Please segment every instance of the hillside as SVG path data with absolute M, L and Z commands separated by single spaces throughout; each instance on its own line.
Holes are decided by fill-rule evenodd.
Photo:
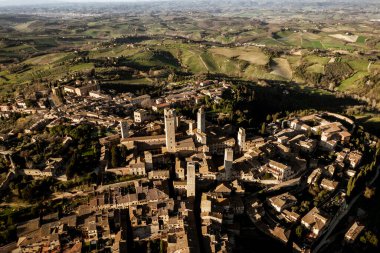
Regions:
M 1 15 L 0 37 L 0 90 L 3 100 L 39 85 L 49 86 L 60 80 L 77 76 L 96 77 L 110 88 L 132 85 L 154 85 L 169 81 L 183 81 L 205 74 L 240 79 L 244 81 L 277 81 L 287 85 L 307 86 L 330 91 L 339 96 L 348 95 L 366 102 L 369 110 L 380 109 L 380 42 L 379 38 L 380 30 L 375 21 L 349 22 L 333 22 L 336 17 L 326 20 L 321 16 L 310 16 L 310 20 L 297 20 L 293 12 L 285 12 L 281 15 L 274 16 L 272 11 L 262 11 L 260 19 L 257 12 L 253 11 L 249 14 L 242 12 L 228 16 L 218 15 L 210 16 L 204 15 L 200 12 L 190 14 L 169 12 L 165 14 L 133 16 L 115 14 L 106 18 L 84 17 L 80 20 L 72 18 L 54 20 L 45 16 L 23 15 L 16 18 L 11 15 Z M 376 117 L 377 110 L 369 112 Z M 364 112 L 355 109 L 359 115 Z

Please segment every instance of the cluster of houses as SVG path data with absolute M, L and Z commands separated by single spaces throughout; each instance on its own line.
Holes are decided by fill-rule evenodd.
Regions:
M 129 233 L 135 242 L 160 240 L 164 242 L 168 252 L 192 252 L 199 248 L 196 232 L 194 212 L 194 197 L 201 194 L 200 219 L 203 246 L 210 252 L 229 252 L 234 246 L 230 236 L 239 235 L 240 229 L 233 220 L 246 211 L 255 222 L 269 234 L 286 243 L 289 237 L 291 224 L 299 223 L 308 233 L 308 238 L 318 238 L 328 226 L 332 215 L 325 212 L 318 206 L 312 208 L 302 215 L 292 208 L 301 202 L 289 191 L 267 198 L 266 202 L 255 201 L 247 211 L 244 204 L 244 183 L 257 183 L 268 188 L 293 181 L 300 182 L 302 177 L 307 175 L 305 184 L 310 187 L 316 186 L 332 195 L 339 190 L 339 179 L 354 176 L 362 158 L 360 151 L 351 149 L 346 145 L 352 136 L 346 126 L 354 124 L 351 120 L 340 115 L 328 113 L 315 114 L 286 121 L 273 123 L 267 129 L 269 135 L 265 137 L 251 135 L 243 128 L 235 129 L 232 125 L 218 126 L 208 123 L 205 110 L 200 104 L 208 97 L 212 103 L 218 103 L 224 90 L 231 88 L 228 84 L 210 81 L 199 83 L 197 87 L 190 87 L 169 91 L 161 97 L 153 99 L 148 95 L 136 96 L 131 93 L 119 94 L 112 98 L 99 90 L 99 84 L 95 81 L 84 84 L 79 82 L 54 92 L 65 94 L 65 103 L 52 108 L 25 133 L 31 135 L 45 128 L 61 124 L 63 118 L 72 124 L 90 123 L 111 129 L 114 134 L 99 139 L 101 150 L 99 165 L 101 172 L 125 176 L 136 176 L 144 179 L 126 187 L 117 187 L 92 192 L 88 204 L 81 205 L 72 216 L 55 219 L 51 222 L 39 222 L 19 235 L 18 247 L 24 252 L 53 251 L 70 248 L 70 253 L 84 247 L 97 247 L 108 248 L 113 252 L 125 252 Z M 62 158 L 48 160 L 44 169 L 24 169 L 23 173 L 37 179 L 63 176 L 56 172 L 62 165 Z M 115 146 L 123 146 L 129 151 L 123 167 L 111 167 L 111 148 Z M 177 114 L 175 106 L 199 106 L 194 120 Z M 334 153 L 335 160 L 327 165 L 313 156 L 317 151 Z M 268 226 L 265 221 L 269 219 L 280 220 L 276 226 Z M 203 189 L 205 182 L 217 183 L 216 187 Z M 70 237 L 72 228 L 80 231 L 75 238 Z M 68 136 L 64 141 L 63 146 L 71 142 Z
M 292 228 L 297 224 L 302 227 L 305 232 L 304 242 L 302 247 L 293 241 L 293 248 L 297 251 L 307 251 L 316 239 L 325 233 L 330 224 L 346 206 L 345 197 L 346 186 L 341 182 L 346 182 L 357 173 L 364 154 L 348 145 L 352 133 L 346 127 L 353 126 L 354 122 L 350 119 L 338 114 L 328 113 L 314 114 L 282 122 L 273 124 L 267 143 L 271 142 L 272 146 L 277 146 L 277 156 L 282 161 L 290 161 L 299 157 L 305 157 L 309 163 L 302 163 L 296 171 L 290 163 L 278 162 L 271 157 L 260 169 L 272 175 L 271 181 L 274 179 L 280 182 L 292 181 L 296 176 L 298 187 L 282 190 L 283 193 L 274 196 L 268 197 L 264 203 L 257 200 L 253 200 L 248 211 L 251 218 L 261 229 L 269 235 L 287 244 L 289 240 Z M 346 235 L 346 242 L 354 242 L 358 236 L 354 233 L 360 233 L 364 228 L 355 223 Z M 305 204 L 302 191 L 312 191 L 319 202 L 309 202 Z M 335 209 L 328 209 L 336 202 L 338 203 Z M 325 154 L 325 158 L 321 158 L 321 154 Z M 265 183 L 266 179 L 260 182 Z
M 230 235 L 240 235 L 240 226 L 234 222 L 234 215 L 242 215 L 244 212 L 244 203 L 242 199 L 244 196 L 245 191 L 243 186 L 236 180 L 235 180 L 229 184 L 225 183 L 221 183 L 214 189 L 206 193 L 202 193 L 200 206 L 201 212 L 201 228 L 204 244 L 209 246 L 208 250 L 211 252 L 227 252 L 231 250 Z
M 94 81 L 86 83 L 78 81 L 74 84 L 52 89 L 50 96 L 64 96 L 64 103 L 54 105 L 55 99 L 51 99 L 52 108 L 30 112 L 27 105 L 6 106 L 2 107 L 2 113 L 34 113 L 36 120 L 24 133 L 32 137 L 48 128 L 64 124 L 92 124 L 116 129 L 120 133 L 100 139 L 101 149 L 99 164 L 105 173 L 110 173 L 143 177 L 155 185 L 149 188 L 141 185 L 135 185 L 134 190 L 118 188 L 102 192 L 93 192 L 88 204 L 79 206 L 75 213 L 71 213 L 69 225 L 66 217 L 56 217 L 49 222 L 41 220 L 27 222 L 18 226 L 19 228 L 33 226 L 18 235 L 17 247 L 23 252 L 65 251 L 78 252 L 87 247 L 112 248 L 112 252 L 123 252 L 126 247 L 126 234 L 132 234 L 135 242 L 157 240 L 164 241 L 167 252 L 189 252 L 190 248 L 199 249 L 196 235 L 187 231 L 196 231 L 193 211 L 193 199 L 196 194 L 196 181 L 199 175 L 199 164 L 207 168 L 207 161 L 211 162 L 211 156 L 202 151 L 205 147 L 196 144 L 195 133 L 202 134 L 195 128 L 187 134 L 188 126 L 182 133 L 178 131 L 179 125 L 186 121 L 176 116 L 174 110 L 163 105 L 165 122 L 157 120 L 154 115 L 155 107 L 163 104 L 176 105 L 195 105 L 206 93 L 216 99 L 226 87 L 206 89 L 207 83 L 202 83 L 200 91 L 165 95 L 163 99 L 154 100 L 148 95 L 136 96 L 131 93 L 123 93 L 112 98 L 100 91 L 98 82 Z M 68 180 L 62 174 L 66 162 L 64 157 L 51 157 L 44 164 L 34 168 L 20 168 L 18 173 L 30 176 L 37 180 L 52 177 L 62 180 Z M 125 145 L 128 149 L 137 151 L 127 158 L 127 167 L 111 168 L 109 151 L 112 145 Z M 234 148 L 235 140 L 214 134 L 208 139 L 213 143 L 206 149 L 211 149 L 213 154 L 224 154 L 225 147 Z M 172 185 L 178 198 L 169 197 L 167 189 L 163 185 L 167 184 L 170 174 L 170 167 L 164 165 L 170 164 L 172 153 L 179 154 L 175 162 L 174 160 L 176 177 Z M 68 148 L 72 139 L 68 136 L 62 139 L 62 148 Z M 129 222 L 119 220 L 123 215 L 128 218 Z M 232 163 L 232 155 L 229 156 L 229 169 Z M 153 131 L 165 134 L 154 135 Z M 206 124 L 204 114 L 202 124 Z M 126 228 L 127 223 L 132 225 Z
M 105 250 L 109 252 L 125 252 L 132 247 L 128 245 L 128 236 L 131 234 L 134 242 L 161 240 L 166 243 L 168 252 L 190 252 L 194 244 L 191 239 L 195 230 L 193 220 L 191 209 L 188 201 L 179 201 L 169 198 L 167 185 L 163 185 L 160 181 L 151 182 L 143 180 L 112 188 L 108 188 L 100 192 L 94 192 L 87 203 L 80 205 L 71 215 L 61 217 L 56 213 L 44 216 L 18 225 L 17 230 L 18 239 L 17 246 L 20 252 L 83 252 L 83 250 Z

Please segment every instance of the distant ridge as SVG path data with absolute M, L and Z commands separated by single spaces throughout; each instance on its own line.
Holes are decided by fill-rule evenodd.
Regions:
M 197 2 L 202 3 L 223 4 L 227 4 L 231 5 L 240 4 L 248 5 L 252 4 L 271 5 L 281 3 L 290 3 L 297 4 L 295 3 L 319 4 L 334 3 L 332 4 L 345 3 L 363 4 L 366 3 L 379 3 L 380 5 L 380 0 L 363 0 L 359 1 L 353 0 L 333 0 L 335 1 L 327 0 L 231 0 L 168 0 L 0 0 L 0 7 L 19 6 L 43 5 L 64 4 L 80 4 L 103 3 L 112 3 L 119 4 L 124 3 L 159 2 L 157 1 L 166 2 L 175 2 L 179 6 L 183 4 L 187 4 Z

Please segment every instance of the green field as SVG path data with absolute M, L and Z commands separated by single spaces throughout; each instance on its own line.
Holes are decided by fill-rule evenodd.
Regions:
M 364 59 L 357 59 L 349 61 L 348 62 L 348 63 L 351 67 L 352 68 L 357 71 L 367 72 L 369 63 L 368 60 Z
M 263 79 L 281 81 L 293 81 L 301 84 L 328 86 L 330 81 L 324 77 L 335 73 L 326 73 L 326 66 L 331 62 L 343 62 L 348 64 L 352 70 L 351 76 L 334 80 L 341 91 L 347 91 L 379 99 L 377 77 L 380 70 L 379 53 L 360 54 L 380 47 L 370 27 L 350 24 L 320 24 L 317 28 L 315 23 L 278 21 L 271 23 L 256 23 L 251 18 L 274 14 L 269 9 L 262 13 L 242 12 L 234 17 L 223 16 L 213 17 L 198 15 L 181 16 L 181 21 L 175 20 L 176 15 L 158 15 L 124 16 L 117 15 L 103 19 L 95 17 L 84 17 L 80 20 L 68 18 L 65 22 L 37 17 L 25 17 L 18 23 L 9 17 L 0 29 L 0 36 L 7 38 L 0 41 L 0 89 L 1 94 L 22 92 L 24 86 L 53 81 L 82 72 L 87 79 L 88 73 L 94 68 L 98 78 L 105 82 L 122 79 L 117 83 L 128 85 L 149 85 L 152 81 L 147 76 L 159 82 L 166 82 L 169 74 L 174 74 L 179 80 L 206 73 L 250 80 Z M 375 81 L 374 88 L 363 85 L 369 77 Z M 358 35 L 357 42 L 346 42 L 345 38 L 351 38 Z M 160 72 L 164 75 L 149 75 Z M 298 74 L 299 69 L 303 71 L 303 75 Z M 374 62 L 368 68 L 370 60 Z M 5 32 L 9 28 L 12 33 Z M 20 37 L 24 41 L 17 41 Z
M 308 72 L 319 73 L 324 74 L 324 66 L 320 64 L 316 64 L 309 66 L 307 69 Z
M 338 90 L 342 91 L 346 91 L 359 88 L 358 87 L 358 82 L 368 75 L 367 73 L 363 72 L 357 72 L 351 77 L 343 81 L 339 87 L 338 86 Z
M 320 41 L 316 40 L 308 41 L 310 40 L 303 40 L 302 47 L 307 48 L 322 49 L 323 47 L 323 46 Z
M 359 43 L 364 44 L 366 41 L 366 37 L 362 36 L 359 36 L 356 42 L 357 43 Z

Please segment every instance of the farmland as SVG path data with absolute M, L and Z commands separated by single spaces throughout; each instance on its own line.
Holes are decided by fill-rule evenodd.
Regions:
M 46 86 L 74 76 L 97 76 L 104 84 L 104 89 L 112 89 L 127 85 L 161 85 L 169 80 L 183 81 L 193 79 L 203 75 L 221 76 L 240 79 L 244 81 L 278 81 L 295 85 L 316 87 L 323 90 L 348 94 L 369 102 L 372 109 L 380 109 L 379 75 L 380 67 L 380 55 L 379 26 L 374 22 L 364 20 L 353 23 L 336 14 L 327 20 L 321 16 L 310 15 L 310 20 L 294 21 L 298 14 L 288 11 L 279 16 L 274 16 L 271 10 L 255 11 L 245 12 L 240 10 L 222 15 L 208 16 L 201 13 L 171 13 L 152 15 L 141 14 L 130 17 L 116 13 L 106 17 L 91 16 L 53 20 L 47 16 L 25 15 L 14 17 L 9 14 L 2 14 L 0 18 L 3 24 L 0 30 L 0 75 L 0 94 L 5 98 L 33 88 L 38 85 Z M 334 64 L 345 68 L 342 73 L 336 68 Z M 344 22 L 334 22 L 337 18 Z

